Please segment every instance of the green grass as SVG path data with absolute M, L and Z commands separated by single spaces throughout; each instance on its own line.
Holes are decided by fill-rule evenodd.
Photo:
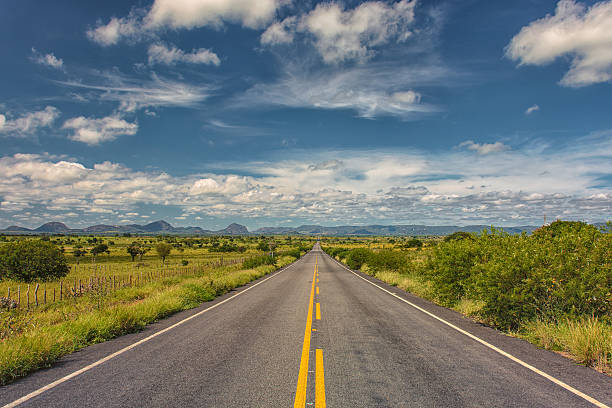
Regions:
M 102 342 L 127 333 L 141 330 L 148 324 L 182 310 L 190 309 L 275 270 L 275 266 L 265 265 L 245 270 L 238 264 L 209 270 L 202 274 L 172 276 L 135 287 L 122 288 L 102 298 L 92 295 L 72 298 L 30 311 L 18 310 L 1 313 L 0 322 L 4 328 L 0 345 L 0 384 L 6 384 L 35 370 L 48 366 L 62 356 L 92 344 Z M 285 256 L 278 259 L 278 266 L 285 266 L 296 258 Z

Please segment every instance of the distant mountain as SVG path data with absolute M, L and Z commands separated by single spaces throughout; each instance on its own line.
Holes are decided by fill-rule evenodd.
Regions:
M 141 227 L 140 227 L 143 231 L 150 232 L 172 232 L 174 231 L 174 227 L 170 224 L 165 221 L 161 220 L 160 221 L 156 221 L 145 225 Z
M 250 233 L 245 226 L 239 224 L 233 223 L 224 229 L 216 231 L 205 230 L 199 227 L 174 227 L 164 220 L 160 220 L 144 225 L 135 224 L 123 225 L 112 225 L 100 224 L 91 226 L 81 229 L 71 229 L 64 224 L 59 222 L 51 222 L 44 224 L 33 230 L 27 228 L 16 226 L 10 226 L 0 232 L 25 233 L 40 233 L 63 234 L 67 233 L 82 234 L 113 234 L 122 233 L 145 234 L 179 234 L 202 235 L 246 235 Z
M 42 225 L 34 230 L 17 226 L 12 226 L 0 231 L 5 232 L 28 234 L 37 233 L 48 233 L 57 234 L 61 233 L 86 234 L 116 234 L 120 233 L 143 234 L 173 234 L 196 235 L 246 235 L 250 234 L 263 235 L 316 235 L 339 236 L 442 236 L 458 231 L 473 232 L 480 232 L 484 229 L 490 229 L 489 225 L 451 226 L 399 225 L 336 226 L 330 227 L 318 225 L 304 225 L 297 227 L 264 227 L 251 232 L 244 226 L 233 222 L 225 228 L 217 231 L 206 230 L 199 227 L 174 227 L 163 219 L 144 225 L 135 224 L 125 225 L 107 225 L 103 224 L 95 225 L 82 229 L 71 229 L 61 222 L 50 222 Z M 515 227 L 504 227 L 505 231 L 512 234 L 518 234 L 524 232 L 531 233 L 538 226 L 519 226 Z
M 254 231 L 254 234 L 264 235 L 289 234 L 310 235 L 349 236 L 392 236 L 396 235 L 409 236 L 430 236 L 428 235 L 440 236 L 447 235 L 457 231 L 474 232 L 480 232 L 484 229 L 490 229 L 489 225 L 451 226 L 404 225 L 380 225 L 358 226 L 344 226 L 328 227 L 317 225 L 304 225 L 295 228 L 285 227 L 264 227 Z M 536 226 L 520 226 L 518 227 L 504 227 L 505 231 L 512 234 L 517 234 L 524 231 L 530 233 L 538 227 Z
M 233 223 L 224 229 L 215 232 L 221 235 L 245 235 L 249 234 L 249 233 L 248 229 L 244 226 L 236 223 Z
M 34 231 L 38 232 L 47 233 L 65 233 L 70 232 L 70 229 L 64 224 L 60 222 L 48 222 L 35 229 Z
M 31 231 L 33 230 L 24 227 L 14 226 L 8 226 L 4 231 L 22 232 Z

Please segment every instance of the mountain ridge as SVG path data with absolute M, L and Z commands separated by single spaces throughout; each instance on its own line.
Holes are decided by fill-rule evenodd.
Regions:
M 479 232 L 485 229 L 489 229 L 490 225 L 479 224 L 464 226 L 430 226 L 422 224 L 396 225 L 387 225 L 335 226 L 329 227 L 318 225 L 303 225 L 296 227 L 264 227 L 251 231 L 241 224 L 232 223 L 225 228 L 214 231 L 192 226 L 186 227 L 175 227 L 163 220 L 159 220 L 143 225 L 136 224 L 124 225 L 115 225 L 99 224 L 79 229 L 71 229 L 66 224 L 59 222 L 48 222 L 35 229 L 30 229 L 13 225 L 0 231 L 5 233 L 38 234 L 70 233 L 75 234 L 115 234 L 122 233 L 145 234 L 173 234 L 196 235 L 318 235 L 341 236 L 392 236 L 399 235 L 403 236 L 446 235 L 459 231 L 472 232 Z M 516 234 L 524 232 L 530 233 L 539 226 L 527 226 L 502 227 L 507 233 Z

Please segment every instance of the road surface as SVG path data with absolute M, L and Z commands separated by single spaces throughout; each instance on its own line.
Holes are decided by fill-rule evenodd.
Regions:
M 452 311 L 436 306 L 360 273 L 350 271 L 326 255 L 317 246 L 295 264 L 195 309 L 183 312 L 152 325 L 143 331 L 90 347 L 62 359 L 51 368 L 37 372 L 13 384 L 0 388 L 0 406 L 53 407 L 291 407 L 575 407 L 612 406 L 612 379 L 557 355 L 477 324 Z

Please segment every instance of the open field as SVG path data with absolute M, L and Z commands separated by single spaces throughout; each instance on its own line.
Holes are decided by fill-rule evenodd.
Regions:
M 28 284 L 7 280 L 0 283 L 0 290 L 8 295 L 10 287 L 11 299 L 16 300 L 19 292 L 20 303 L 17 307 L 0 309 L 0 384 L 5 384 L 38 368 L 47 366 L 61 356 L 91 344 L 101 342 L 128 332 L 140 330 L 149 323 L 181 310 L 189 309 L 290 263 L 306 251 L 310 244 L 307 240 L 294 242 L 289 239 L 276 238 L 276 257 L 272 265 L 267 258 L 262 258 L 263 251 L 255 247 L 264 240 L 257 238 L 230 238 L 196 239 L 168 237 L 110 238 L 96 238 L 96 242 L 92 242 L 92 237 L 50 237 L 53 242 L 63 246 L 70 262 L 70 272 L 65 278 L 52 282 L 35 282 Z M 132 261 L 126 249 L 135 239 L 152 247 L 159 241 L 169 241 L 183 250 L 175 248 L 163 263 L 153 249 L 143 256 Z M 71 255 L 78 245 L 88 251 L 102 239 L 110 248 L 109 254 L 98 255 L 95 260 L 89 255 L 76 259 Z M 37 307 L 33 289 L 39 284 Z M 41 239 L 35 236 L 21 239 Z M 233 248 L 238 243 L 245 248 Z M 216 252 L 220 248 L 228 252 Z
M 350 267 L 361 271 L 416 295 L 454 309 L 483 323 L 528 340 L 542 347 L 563 353 L 581 363 L 608 373 L 612 373 L 612 237 L 610 233 L 602 233 L 588 226 L 569 224 L 556 224 L 533 235 L 507 235 L 500 231 L 484 231 L 480 236 L 468 235 L 448 240 L 424 240 L 421 247 L 407 248 L 406 240 L 364 240 L 360 242 L 331 239 L 322 241 L 325 251 Z

